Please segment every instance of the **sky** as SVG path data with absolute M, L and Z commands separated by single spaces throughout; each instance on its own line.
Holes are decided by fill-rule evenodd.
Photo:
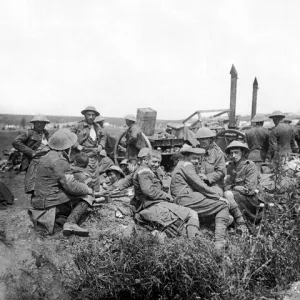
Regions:
M 219 0 L 208 1 L 196 0 L 108 0 L 1 0 L 0 5 L 0 113 L 62 115 L 80 115 L 80 111 L 89 105 L 95 106 L 103 116 L 122 117 L 127 114 L 135 114 L 138 108 L 150 107 L 158 111 L 158 119 L 184 119 L 195 111 L 203 109 L 229 109 L 230 95 L 230 70 L 233 63 L 238 73 L 237 100 L 237 114 L 251 115 L 252 84 L 256 76 L 259 84 L 257 113 L 270 113 L 275 110 L 300 113 L 300 84 L 300 29 L 299 14 L 300 2 L 295 0 L 284 1 L 272 0 Z

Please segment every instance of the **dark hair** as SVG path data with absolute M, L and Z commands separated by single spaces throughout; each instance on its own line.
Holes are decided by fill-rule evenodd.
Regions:
M 81 152 L 79 153 L 77 153 L 74 157 L 74 161 L 75 161 L 77 166 L 84 168 L 86 168 L 88 165 L 89 161 L 89 157 L 85 153 Z

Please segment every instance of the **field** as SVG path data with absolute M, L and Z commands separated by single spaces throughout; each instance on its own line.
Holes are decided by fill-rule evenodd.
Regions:
M 30 199 L 23 192 L 24 173 L 1 173 L 1 179 L 13 192 L 16 198 L 15 204 L 4 211 L 0 211 L 0 229 L 6 233 L 6 239 L 0 241 L 0 299 L 12 300 L 59 299 L 211 299 L 217 300 L 264 299 L 297 299 L 299 286 L 295 285 L 292 289 L 294 296 L 288 296 L 287 291 L 291 283 L 300 280 L 300 246 L 299 239 L 300 235 L 299 196 L 294 192 L 298 186 L 293 185 L 284 191 L 281 189 L 271 196 L 266 195 L 266 199 L 279 205 L 269 210 L 260 230 L 252 227 L 254 235 L 246 238 L 235 235 L 228 235 L 229 245 L 224 261 L 219 261 L 215 256 L 212 243 L 212 231 L 205 229 L 201 229 L 202 236 L 193 242 L 185 238 L 167 239 L 163 242 L 134 224 L 129 207 L 127 198 L 105 204 L 90 212 L 82 226 L 90 230 L 90 238 L 64 237 L 60 232 L 48 237 L 43 231 L 34 229 L 26 211 L 30 206 Z M 0 151 L 11 148 L 11 142 L 18 133 L 13 131 L 8 132 L 0 131 Z M 117 217 L 116 211 L 124 213 L 121 218 Z M 117 136 L 118 130 L 111 133 Z

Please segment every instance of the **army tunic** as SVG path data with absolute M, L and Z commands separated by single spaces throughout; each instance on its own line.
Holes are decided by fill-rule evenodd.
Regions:
M 95 191 L 99 191 L 100 185 L 99 169 L 98 152 L 98 148 L 99 144 L 104 150 L 106 141 L 106 136 L 101 128 L 98 124 L 94 123 L 90 126 L 85 120 L 81 120 L 83 121 L 78 122 L 75 126 L 71 128 L 71 131 L 75 133 L 78 138 L 78 142 L 83 148 L 82 152 L 86 153 L 89 158 L 89 164 L 87 168 L 92 177 L 92 186 Z M 95 133 L 95 140 L 91 136 L 92 126 L 93 126 Z
M 170 202 L 171 196 L 162 190 L 163 185 L 162 180 L 158 178 L 156 174 L 146 165 L 142 164 L 135 172 L 133 176 L 133 182 L 135 190 L 135 199 L 137 203 L 137 213 L 135 214 L 135 218 L 139 223 L 144 224 L 152 225 L 152 226 L 164 229 L 171 225 L 176 225 L 180 229 L 184 223 L 188 227 L 189 225 L 194 226 L 199 230 L 199 221 L 196 214 L 191 209 L 180 206 Z M 188 236 L 190 231 L 187 228 Z
M 295 142 L 294 133 L 292 128 L 289 124 L 283 123 L 279 123 L 276 127 L 271 130 L 269 140 L 269 150 L 267 156 L 268 159 L 279 158 L 280 155 L 286 155 L 297 149 Z
M 250 152 L 248 158 L 248 159 L 253 161 L 256 162 L 261 162 L 265 161 L 269 146 L 269 130 L 261 126 L 256 126 L 246 131 L 245 136 L 246 134 L 246 141 L 248 145 Z
M 203 157 L 202 162 L 202 166 L 204 170 L 205 175 L 207 176 L 208 184 L 211 185 L 217 185 L 221 188 L 225 187 L 224 186 L 224 178 L 226 174 L 226 172 L 225 157 L 223 152 L 215 142 L 213 142 L 210 147 L 206 152 Z
M 231 190 L 238 205 L 241 211 L 249 221 L 254 222 L 254 221 L 259 222 L 262 216 L 262 212 L 259 206 L 260 203 L 256 193 L 258 182 L 258 175 L 256 167 L 254 162 L 243 158 L 237 163 L 231 162 L 228 166 L 227 171 L 227 175 L 225 185 L 225 191 Z
M 172 177 L 170 191 L 171 189 L 171 195 L 176 198 L 176 203 L 183 206 L 188 207 L 196 211 L 200 218 L 206 218 L 218 216 L 227 219 L 228 217 L 228 211 L 227 204 L 223 201 L 219 199 L 223 196 L 223 192 L 221 190 L 218 186 L 214 186 L 210 187 L 198 176 L 192 163 L 184 161 L 180 161 L 177 165 L 172 173 Z
M 45 129 L 43 132 L 39 133 L 33 129 L 23 132 L 13 140 L 13 147 L 23 153 L 20 171 L 26 171 L 25 180 L 24 184 L 26 193 L 32 193 L 35 188 L 36 168 L 42 156 L 46 154 L 50 149 L 46 145 L 49 138 L 49 133 Z

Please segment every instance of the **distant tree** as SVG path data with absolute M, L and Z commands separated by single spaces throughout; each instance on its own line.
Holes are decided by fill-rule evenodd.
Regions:
M 20 126 L 23 128 L 25 128 L 26 123 L 26 119 L 23 117 L 20 122 Z

